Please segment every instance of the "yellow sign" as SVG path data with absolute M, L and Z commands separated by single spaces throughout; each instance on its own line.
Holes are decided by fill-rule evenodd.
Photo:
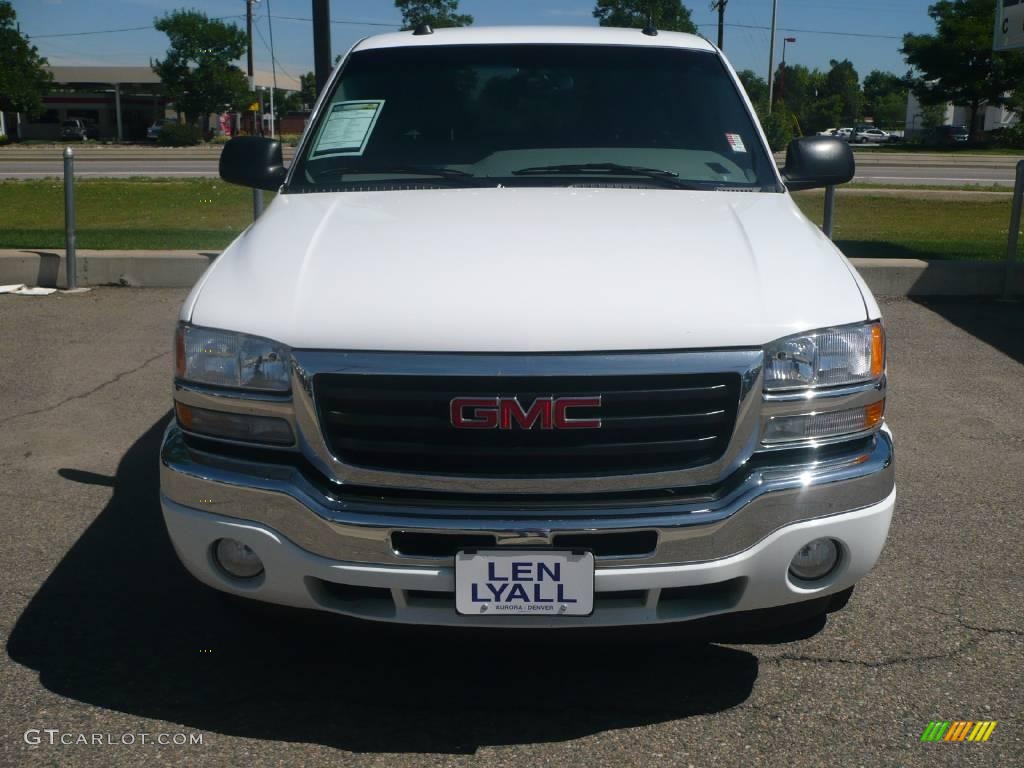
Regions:
M 254 102 L 249 105 L 248 110 L 249 111 L 254 112 L 258 112 L 260 108 L 258 102 Z

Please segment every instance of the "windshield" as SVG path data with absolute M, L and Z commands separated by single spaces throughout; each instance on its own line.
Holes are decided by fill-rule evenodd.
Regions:
M 287 191 L 312 192 L 423 186 L 629 186 L 698 189 L 778 190 L 773 167 L 737 89 L 716 53 L 675 48 L 581 45 L 459 45 L 375 49 L 353 53 L 319 115 L 293 171 Z

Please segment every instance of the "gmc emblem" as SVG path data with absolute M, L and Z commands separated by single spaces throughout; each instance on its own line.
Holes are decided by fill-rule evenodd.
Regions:
M 510 430 L 516 427 L 528 431 L 538 425 L 542 429 L 597 429 L 602 427 L 601 418 L 572 418 L 569 413 L 570 409 L 588 407 L 593 408 L 601 406 L 602 396 L 583 397 L 544 397 L 535 399 L 528 409 L 524 409 L 516 397 L 457 397 L 450 401 L 450 420 L 453 427 L 461 429 L 493 429 Z

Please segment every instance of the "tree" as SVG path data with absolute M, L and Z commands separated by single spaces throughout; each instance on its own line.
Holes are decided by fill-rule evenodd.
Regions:
M 154 27 L 168 36 L 170 43 L 166 58 L 154 64 L 153 70 L 161 78 L 166 94 L 178 111 L 184 113 L 190 122 L 197 124 L 209 114 L 242 106 L 251 98 L 247 78 L 233 62 L 245 53 L 247 40 L 244 32 L 234 25 L 210 19 L 203 12 L 178 10 L 155 20 Z
M 780 99 L 802 127 L 806 120 L 823 87 L 824 77 L 819 70 L 810 70 L 802 65 L 787 65 L 783 68 L 781 64 L 776 74 L 774 94 L 777 103 Z
M 843 117 L 843 102 L 839 96 L 832 95 L 828 96 L 819 96 L 809 108 L 801 123 L 803 130 L 809 134 L 814 134 L 827 129 L 839 127 Z
M 19 32 L 15 24 L 16 14 L 9 0 L 0 0 L 0 111 L 24 112 L 30 115 L 38 115 L 44 110 L 42 96 L 47 93 L 52 82 L 52 76 L 46 68 L 47 60 L 39 55 L 37 48 L 29 43 L 28 39 Z
M 841 105 L 841 119 L 855 125 L 861 114 L 863 102 L 863 93 L 860 86 L 859 76 L 852 63 L 848 60 L 839 61 L 831 59 L 829 72 L 825 76 L 823 97 L 834 96 L 839 97 Z
M 432 28 L 455 27 L 462 27 L 471 25 L 474 19 L 471 14 L 458 14 L 458 0 L 395 0 L 395 6 L 402 12 L 402 30 L 409 30 L 414 29 L 422 24 L 429 24 Z
M 788 110 L 785 105 L 781 103 L 774 107 L 772 113 L 761 117 L 761 123 L 770 147 L 774 151 L 780 151 L 786 148 L 793 138 L 797 135 L 794 117 Z
M 907 93 L 909 89 L 907 78 L 898 76 L 892 73 L 875 70 L 864 78 L 863 89 L 864 97 L 863 106 L 864 114 L 873 117 L 876 125 L 894 126 L 905 123 L 907 100 Z
M 768 86 L 767 82 L 753 71 L 748 69 L 738 72 L 737 74 L 751 102 L 759 111 L 766 108 L 768 99 Z
M 309 72 L 300 76 L 300 94 L 302 103 L 310 108 L 316 103 L 317 95 L 315 72 Z
M 283 115 L 287 113 L 302 111 L 304 102 L 301 92 L 295 91 L 290 91 L 278 88 L 274 90 L 274 96 L 275 108 L 277 116 Z
M 936 34 L 905 34 L 901 51 L 908 63 L 921 74 L 912 81 L 914 93 L 923 105 L 938 105 L 951 102 L 958 105 L 966 105 L 970 110 L 970 130 L 973 138 L 980 129 L 978 118 L 984 106 L 1006 104 L 1024 77 L 1024 53 L 1017 51 L 994 53 L 992 49 L 993 19 L 994 5 L 992 0 L 940 0 L 929 7 L 928 14 L 936 23 Z
M 645 28 L 650 22 L 659 30 L 683 32 L 696 34 L 697 30 L 691 18 L 691 11 L 679 0 L 597 0 L 593 14 L 601 26 L 636 28 Z

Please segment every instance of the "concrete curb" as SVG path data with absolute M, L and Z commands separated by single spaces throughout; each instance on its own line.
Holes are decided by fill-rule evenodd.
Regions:
M 990 297 L 1003 295 L 1006 278 L 1006 262 L 957 261 L 937 260 L 851 258 L 851 262 L 876 296 L 893 297 L 905 296 L 914 297 L 965 297 L 969 296 Z M 1019 261 L 1013 271 L 1010 293 L 1017 296 L 1024 295 L 1024 269 L 1019 269 Z
M 216 251 L 191 252 L 185 251 L 112 251 L 78 250 L 76 261 L 78 286 L 116 285 L 138 287 L 191 287 L 214 259 L 220 254 Z M 64 250 L 48 249 L 25 249 L 21 250 L 0 250 L 0 284 L 24 283 L 28 285 L 63 288 L 67 286 Z
M 876 296 L 999 296 L 1003 294 L 1006 267 L 1004 262 L 994 262 L 856 258 L 850 259 Z M 194 252 L 172 251 L 107 251 L 79 250 L 77 257 L 78 286 L 117 285 L 139 287 L 191 287 L 219 253 L 212 251 Z M 23 250 L 0 250 L 0 284 L 24 283 L 31 286 L 66 287 L 66 268 L 63 250 L 27 249 Z M 1012 293 L 1024 296 L 1024 268 L 1016 268 Z

